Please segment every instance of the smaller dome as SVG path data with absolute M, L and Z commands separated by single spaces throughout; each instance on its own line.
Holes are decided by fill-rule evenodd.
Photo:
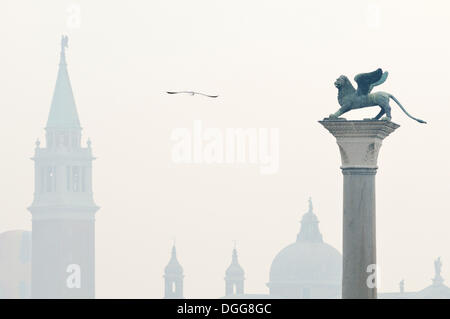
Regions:
M 243 269 L 238 262 L 237 251 L 235 248 L 233 249 L 232 262 L 226 271 L 226 277 L 243 277 L 245 273 Z
M 30 298 L 31 289 L 31 252 L 32 246 L 31 237 L 31 232 L 22 230 L 13 230 L 0 233 L 0 299 L 19 298 Z
M 176 249 L 173 245 L 171 258 L 169 262 L 165 268 L 165 274 L 168 275 L 183 275 L 183 269 L 179 262 L 178 262 L 176 254 Z

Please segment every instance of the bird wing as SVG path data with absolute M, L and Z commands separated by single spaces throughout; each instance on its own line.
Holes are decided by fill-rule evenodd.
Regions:
M 196 94 L 195 92 L 191 91 L 167 91 L 168 94 L 180 94 L 184 93 L 191 94 Z
M 357 91 L 357 95 L 368 95 L 373 86 L 372 85 L 378 82 L 379 82 L 383 75 L 383 72 L 381 68 L 376 69 L 378 70 L 372 72 L 366 73 L 361 73 L 355 76 L 354 80 L 358 85 Z M 379 83 L 380 84 L 383 82 Z
M 213 98 L 217 98 L 219 96 L 217 95 L 210 95 L 198 92 L 195 92 L 195 94 L 199 94 L 207 97 Z
M 219 96 L 217 95 L 208 95 L 203 93 L 191 91 L 168 91 L 165 93 L 172 94 L 179 94 L 183 93 L 190 94 L 194 95 L 197 94 L 212 98 L 216 98 Z

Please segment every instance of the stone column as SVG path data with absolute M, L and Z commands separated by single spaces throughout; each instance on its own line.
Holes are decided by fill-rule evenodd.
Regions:
M 344 178 L 343 197 L 343 262 L 342 299 L 368 299 L 377 298 L 376 287 L 369 285 L 370 280 L 369 276 L 374 274 L 376 262 L 376 236 L 375 191 L 375 177 L 377 170 L 377 158 L 383 139 L 400 126 L 390 121 L 376 121 L 372 120 L 356 121 L 348 121 L 344 119 L 318 121 L 336 138 L 340 152 L 342 165 L 341 167 Z

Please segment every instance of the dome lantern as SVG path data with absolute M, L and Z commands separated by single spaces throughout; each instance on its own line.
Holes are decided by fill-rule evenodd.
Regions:
M 297 242 L 301 241 L 306 242 L 323 242 L 322 235 L 320 232 L 318 225 L 319 221 L 313 211 L 312 200 L 310 196 L 309 201 L 309 207 L 308 212 L 303 215 L 301 222 L 301 226 L 300 231 L 297 236 Z

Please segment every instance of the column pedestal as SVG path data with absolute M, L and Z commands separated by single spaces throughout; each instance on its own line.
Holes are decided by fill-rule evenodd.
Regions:
M 375 121 L 371 120 L 359 121 L 348 121 L 340 118 L 339 120 L 327 120 L 319 121 L 336 139 L 340 152 L 342 165 L 341 167 L 344 178 L 343 199 L 343 262 L 342 299 L 372 299 L 377 297 L 377 291 L 376 286 L 369 276 L 373 276 L 376 268 L 376 236 L 375 177 L 377 170 L 377 158 L 383 139 L 400 126 L 390 121 Z

